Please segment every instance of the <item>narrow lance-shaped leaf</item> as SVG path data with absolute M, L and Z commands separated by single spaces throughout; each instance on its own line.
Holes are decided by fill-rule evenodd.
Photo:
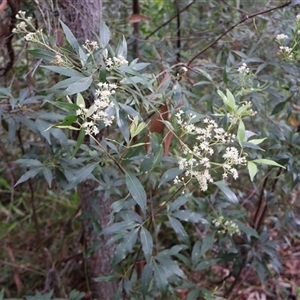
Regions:
M 71 46 L 76 52 L 77 53 L 80 46 L 77 40 L 67 25 L 60 20 L 59 20 L 63 29 L 64 32 L 67 40 L 68 42 Z
M 88 177 L 96 167 L 99 163 L 97 162 L 93 163 L 88 164 L 76 172 L 76 175 L 71 179 L 69 184 L 65 187 L 65 190 L 68 190 L 73 188 L 79 184 L 79 183 L 88 178 Z
M 89 88 L 92 83 L 92 77 L 90 76 L 88 77 L 80 78 L 79 80 L 73 83 L 64 91 L 64 95 L 71 95 L 85 91 Z
M 143 227 L 142 227 L 140 231 L 140 236 L 142 247 L 146 259 L 148 262 L 152 253 L 153 247 L 153 240 L 151 235 L 147 229 Z
M 79 149 L 83 141 L 85 136 L 85 132 L 84 128 L 81 128 L 78 135 L 76 145 L 72 154 L 72 156 L 73 158 Z
M 251 161 L 248 161 L 247 164 L 249 175 L 252 182 L 254 178 L 257 173 L 258 170 L 256 164 Z
M 262 164 L 276 166 L 280 167 L 285 168 L 285 167 L 279 164 L 272 160 L 266 159 L 256 159 L 251 161 L 255 163 Z
M 241 147 L 242 145 L 242 144 L 245 140 L 245 126 L 242 120 L 240 120 L 239 123 L 237 135 L 239 144 L 240 144 Z
M 233 203 L 238 203 L 238 200 L 236 196 L 228 187 L 226 183 L 222 181 L 217 181 L 219 182 L 214 182 L 214 186 L 215 184 L 224 194 L 229 201 Z
M 137 238 L 138 234 L 138 229 L 135 229 L 125 235 L 122 241 L 117 247 L 115 252 L 114 261 L 115 264 L 119 263 L 122 259 L 123 260 L 132 249 L 136 243 Z
M 146 211 L 146 207 L 147 197 L 144 189 L 142 185 L 138 179 L 137 178 L 137 177 L 132 174 L 126 171 L 125 178 L 126 185 L 131 195 L 135 201 L 140 207 L 143 213 L 147 212 Z
M 188 235 L 181 223 L 176 219 L 170 216 L 168 216 L 170 223 L 172 227 L 175 232 L 179 237 L 185 244 L 190 245 L 190 243 Z

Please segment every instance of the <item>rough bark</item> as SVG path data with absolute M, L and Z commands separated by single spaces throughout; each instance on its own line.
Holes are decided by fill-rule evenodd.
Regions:
M 83 223 L 86 246 L 90 248 L 97 242 L 101 244 L 100 248 L 87 260 L 87 267 L 90 287 L 92 292 L 92 297 L 96 299 L 107 300 L 113 299 L 117 286 L 116 282 L 104 282 L 100 283 L 93 281 L 93 278 L 108 274 L 111 270 L 111 258 L 114 252 L 114 245 L 104 246 L 109 237 L 99 238 L 95 232 L 91 230 L 91 219 L 84 219 Z M 94 32 L 98 35 L 102 16 L 102 4 L 101 0 L 64 0 L 58 2 L 60 6 L 60 14 L 62 19 L 71 30 L 78 40 L 82 43 L 86 40 L 95 40 Z M 79 185 L 79 193 L 81 201 L 82 211 L 85 216 L 90 213 L 96 217 L 102 228 L 107 227 L 110 210 L 110 205 L 109 201 L 103 202 L 103 193 L 99 192 L 95 193 L 94 190 L 96 183 L 91 181 L 85 181 Z M 95 212 L 91 205 L 92 201 L 99 209 L 99 213 Z

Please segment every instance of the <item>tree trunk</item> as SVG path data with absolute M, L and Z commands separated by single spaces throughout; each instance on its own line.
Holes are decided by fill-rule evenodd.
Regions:
M 99 283 L 94 281 L 93 278 L 101 276 L 110 273 L 111 269 L 111 258 L 114 252 L 114 245 L 104 246 L 109 237 L 105 235 L 104 239 L 100 239 L 92 228 L 91 219 L 84 219 L 83 224 L 83 229 L 87 250 L 98 243 L 101 247 L 90 257 L 87 260 L 88 279 L 93 298 L 101 300 L 108 300 L 113 299 L 117 286 L 116 282 L 103 282 Z M 59 2 L 61 17 L 82 45 L 86 39 L 92 41 L 96 39 L 94 33 L 98 35 L 102 16 L 102 4 L 101 0 L 64 0 Z M 103 192 L 93 192 L 97 182 L 85 181 L 79 185 L 79 193 L 83 215 L 92 215 L 96 217 L 102 228 L 107 227 L 110 210 L 110 201 L 103 202 Z M 91 206 L 92 201 L 98 208 L 97 213 Z

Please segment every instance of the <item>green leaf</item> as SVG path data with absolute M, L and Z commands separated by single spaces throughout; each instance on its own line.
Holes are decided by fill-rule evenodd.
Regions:
M 99 282 L 108 282 L 115 281 L 120 279 L 120 277 L 114 274 L 110 275 L 104 275 L 93 279 L 94 281 Z
M 78 135 L 75 148 L 74 149 L 72 155 L 72 157 L 74 157 L 82 144 L 83 141 L 85 136 L 85 132 L 84 128 L 81 128 Z
M 17 163 L 27 167 L 40 167 L 44 165 L 38 160 L 34 159 L 33 159 L 19 159 L 15 161 Z
M 241 147 L 242 145 L 242 144 L 245 140 L 245 126 L 242 120 L 240 120 L 239 123 L 237 135 L 239 144 L 240 144 Z
M 222 99 L 224 103 L 229 111 L 230 112 L 235 112 L 236 110 L 235 100 L 232 94 L 229 90 L 225 90 L 227 91 L 227 96 L 220 90 L 217 91 L 217 92 Z
M 199 263 L 195 270 L 204 270 L 218 263 L 219 259 L 209 259 L 204 261 L 200 263 Z
M 20 178 L 16 183 L 14 186 L 16 186 L 21 183 L 29 179 L 30 178 L 32 178 L 38 174 L 42 169 L 42 167 L 38 167 L 40 168 L 34 168 L 28 171 L 20 177 Z
M 126 185 L 131 195 L 135 201 L 140 207 L 143 213 L 145 214 L 146 210 L 147 197 L 144 189 L 142 185 L 138 179 L 137 178 L 137 177 L 132 174 L 126 171 L 125 178 Z
M 51 188 L 53 176 L 51 171 L 50 168 L 46 168 L 48 167 L 44 168 L 43 169 L 43 174 L 48 184 L 49 188 Z
M 119 233 L 122 233 L 127 231 L 128 230 L 132 230 L 132 229 L 137 227 L 138 225 L 138 224 L 131 220 L 125 220 L 127 221 L 118 222 L 111 225 L 104 229 L 102 233 L 108 235 Z
M 86 293 L 82 292 L 76 290 L 72 290 L 70 293 L 69 298 L 69 300 L 78 300 L 82 299 L 85 295 L 85 294 Z
M 181 223 L 176 219 L 172 217 L 170 215 L 168 216 L 170 223 L 170 224 L 175 232 L 179 237 L 185 244 L 190 245 L 190 243 L 188 235 Z
M 53 72 L 66 76 L 71 77 L 80 77 L 84 78 L 84 75 L 81 73 L 73 69 L 61 67 L 53 66 L 42 66 L 42 68 L 45 68 L 52 71 Z
M 168 170 L 163 174 L 163 175 L 160 180 L 159 184 L 158 188 L 159 187 L 165 183 L 170 181 L 174 179 L 177 176 L 183 173 L 185 171 L 178 168 L 172 168 Z
M 60 22 L 64 32 L 67 40 L 71 47 L 78 53 L 79 45 L 78 41 L 77 40 L 67 25 L 60 20 L 58 21 Z
M 102 22 L 100 25 L 100 32 L 99 36 L 100 34 L 101 47 L 105 48 L 109 42 L 110 40 L 110 31 L 108 27 L 105 23 L 106 22 Z
M 66 116 L 63 121 L 59 123 L 56 125 L 54 126 L 58 126 L 60 127 L 72 125 L 78 118 L 78 116 L 76 115 L 69 115 L 71 116 Z
M 29 54 L 39 59 L 42 59 L 50 62 L 55 60 L 55 54 L 53 52 L 45 50 L 37 49 L 29 49 L 27 50 L 26 50 Z
M 200 291 L 200 289 L 198 288 L 194 289 L 192 289 L 188 294 L 186 300 L 192 300 L 199 299 Z
M 3 300 L 4 298 L 4 290 L 3 288 L 0 292 L 0 300 Z
M 248 161 L 247 164 L 247 166 L 249 174 L 251 180 L 252 182 L 254 178 L 257 173 L 258 170 L 256 164 L 251 161 Z
M 218 182 L 214 182 L 214 186 L 215 184 L 224 194 L 230 203 L 235 203 L 235 204 L 239 202 L 236 196 L 228 187 L 227 183 L 226 183 L 223 181 L 216 181 Z
M 170 210 L 171 212 L 177 210 L 179 208 L 192 198 L 192 193 L 188 193 L 183 195 L 182 195 L 179 197 L 172 203 L 171 204 L 169 208 L 169 212 Z
M 103 83 L 106 82 L 106 75 L 107 77 L 106 72 L 106 67 L 104 66 L 100 68 L 99 75 L 99 81 Z
M 80 93 L 77 93 L 76 102 L 77 105 L 82 108 L 85 108 L 85 101 L 83 97 Z
M 70 181 L 68 185 L 65 188 L 65 190 L 69 190 L 75 187 L 81 182 L 88 178 L 88 177 L 96 167 L 99 163 L 97 162 L 93 162 L 95 163 L 90 163 L 85 166 L 76 172 L 75 176 L 68 181 Z
M 184 210 L 179 210 L 172 213 L 172 216 L 176 217 L 178 219 L 185 221 L 185 222 L 198 223 L 200 222 L 204 224 L 206 223 L 206 224 L 208 223 L 206 219 L 203 218 L 201 214 L 197 213 L 194 212 L 188 209 Z
M 147 294 L 148 293 L 151 282 L 153 279 L 153 266 L 148 264 L 146 264 L 143 269 L 141 279 L 141 291 L 144 298 L 142 299 L 145 299 L 145 297 Z
M 262 164 L 276 166 L 280 167 L 285 168 L 285 167 L 279 164 L 272 160 L 266 159 L 256 159 L 251 161 L 258 164 Z
M 248 141 L 248 142 L 253 144 L 258 145 L 263 142 L 263 141 L 267 139 L 268 138 L 263 138 L 259 139 L 253 139 Z
M 151 235 L 147 229 L 143 227 L 142 227 L 140 231 L 140 237 L 143 251 L 147 262 L 148 262 L 152 254 L 153 246 L 153 240 Z
M 258 238 L 259 238 L 259 236 L 257 232 L 254 228 L 248 226 L 242 222 L 237 220 L 233 221 L 237 224 L 240 230 L 241 231 L 245 233 L 250 237 L 252 236 Z
M 162 290 L 166 288 L 168 284 L 168 277 L 163 267 L 155 262 L 154 263 L 154 276 L 156 284 L 159 290 Z
M 197 265 L 201 257 L 201 253 L 200 249 L 201 247 L 201 243 L 202 242 L 198 241 L 194 244 L 194 246 L 192 250 L 192 263 L 194 267 Z
M 116 247 L 115 254 L 114 259 L 113 257 L 114 264 L 117 264 L 124 259 L 127 255 L 133 248 L 136 243 L 137 238 L 138 234 L 138 229 L 135 229 L 130 232 L 126 234 L 120 244 Z
M 64 91 L 64 95 L 71 95 L 85 91 L 89 88 L 92 83 L 92 76 L 90 76 L 88 77 L 80 78 L 80 79 L 73 83 L 69 85 L 69 87 Z
M 60 109 L 61 109 L 68 112 L 69 113 L 74 114 L 80 107 L 78 105 L 71 103 L 62 102 L 56 101 L 51 101 L 47 100 L 45 101 L 59 108 Z
M 153 160 L 154 158 L 152 154 L 148 154 L 143 160 L 141 163 L 140 170 L 141 174 L 142 173 L 148 172 L 151 169 L 153 164 Z
M 215 233 L 214 232 L 206 234 L 205 238 L 202 240 L 201 249 L 199 256 L 201 257 L 210 249 L 211 249 L 214 243 L 214 239 Z

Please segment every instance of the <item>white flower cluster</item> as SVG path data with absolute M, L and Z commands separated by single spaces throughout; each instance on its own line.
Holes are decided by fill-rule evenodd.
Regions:
M 286 58 L 284 59 L 291 60 L 293 59 L 293 55 L 292 48 L 285 46 L 280 46 L 279 49 L 278 53 L 283 55 Z
M 94 51 L 99 49 L 99 46 L 97 41 L 94 41 L 86 40 L 82 47 L 88 51 L 90 53 Z
M 288 36 L 284 34 L 279 34 L 276 36 L 276 40 L 281 41 L 279 40 L 284 40 L 288 39 Z
M 121 66 L 126 66 L 128 65 L 128 61 L 121 55 L 116 56 L 118 57 L 109 58 L 105 60 L 106 69 L 109 71 L 110 71 L 117 68 Z
M 238 172 L 234 166 L 238 165 L 242 165 L 246 163 L 246 159 L 239 154 L 238 150 L 234 147 L 228 147 L 225 149 L 225 153 L 222 157 L 224 160 L 223 164 L 211 161 L 211 157 L 215 152 L 216 147 L 234 142 L 235 136 L 227 132 L 222 128 L 213 120 L 206 118 L 203 120 L 204 126 L 203 128 L 199 127 L 192 123 L 189 122 L 195 116 L 191 115 L 189 121 L 184 121 L 182 118 L 183 111 L 181 109 L 176 115 L 177 121 L 186 134 L 193 135 L 196 142 L 191 150 L 185 143 L 183 147 L 183 151 L 184 157 L 179 158 L 178 163 L 180 169 L 185 171 L 181 179 L 177 176 L 174 180 L 174 184 L 184 184 L 191 179 L 195 178 L 198 182 L 201 190 L 206 192 L 209 183 L 214 182 L 211 173 L 212 167 L 216 167 L 223 168 L 223 179 L 227 178 L 230 173 L 234 179 L 238 178 Z
M 115 93 L 115 89 L 118 88 L 116 84 L 103 83 L 99 83 L 98 88 L 95 93 L 96 98 L 93 104 L 90 109 L 86 109 L 82 106 L 76 111 L 76 115 L 81 117 L 84 121 L 85 120 L 89 119 L 89 121 L 85 121 L 82 126 L 85 130 L 86 135 L 97 135 L 99 132 L 98 125 L 98 121 L 103 121 L 106 126 L 110 126 L 116 117 L 112 116 L 109 116 L 107 112 L 105 111 L 109 106 L 113 106 L 113 102 L 109 99 Z
M 238 226 L 234 221 L 230 220 L 224 220 L 226 219 L 222 216 L 217 217 L 219 218 L 213 220 L 212 223 L 217 227 L 223 227 L 217 231 L 219 232 L 217 233 L 224 234 L 227 232 L 232 236 L 234 234 L 240 234 L 240 231 Z
M 14 33 L 24 33 L 28 32 L 27 30 L 27 26 L 28 24 L 32 26 L 34 28 L 31 22 L 32 22 L 32 17 L 27 17 L 26 19 L 26 12 L 24 11 L 19 11 L 16 15 L 16 19 L 22 20 L 24 21 L 22 21 L 16 25 L 16 27 L 11 31 Z
M 241 74 L 248 74 L 250 71 L 250 69 L 248 68 L 246 63 L 243 63 L 241 67 L 238 68 L 238 72 Z

